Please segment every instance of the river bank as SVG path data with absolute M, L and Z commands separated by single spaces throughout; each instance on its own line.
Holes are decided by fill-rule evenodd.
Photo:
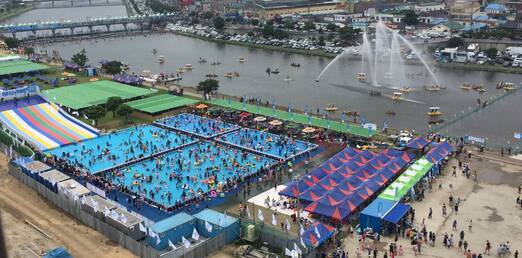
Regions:
M 23 7 L 18 7 L 14 9 L 8 10 L 8 11 L 1 14 L 0 15 L 0 22 L 2 22 L 6 20 L 19 15 L 28 11 L 32 10 L 34 8 L 31 6 L 25 6 Z

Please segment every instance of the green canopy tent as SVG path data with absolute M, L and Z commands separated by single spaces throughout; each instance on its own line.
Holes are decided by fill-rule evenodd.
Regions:
M 405 171 L 392 183 L 378 196 L 380 198 L 393 201 L 400 201 L 403 197 L 407 195 L 408 191 L 409 191 L 430 171 L 434 164 L 430 162 L 424 157 L 418 160 Z

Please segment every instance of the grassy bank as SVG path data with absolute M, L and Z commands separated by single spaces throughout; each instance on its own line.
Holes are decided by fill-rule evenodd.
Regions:
M 5 12 L 0 13 L 0 22 L 5 20 L 19 15 L 23 13 L 33 9 L 31 6 L 25 6 L 23 7 L 19 7 L 9 10 Z
M 464 70 L 473 71 L 477 71 L 498 72 L 509 73 L 518 74 L 522 74 L 522 68 L 518 67 L 515 68 L 511 67 L 504 67 L 501 65 L 493 65 L 495 66 L 489 65 L 470 64 L 448 63 L 434 63 L 434 66 L 443 68 L 452 69 Z
M 180 32 L 177 31 L 172 33 L 176 34 L 204 40 L 212 42 L 234 45 L 249 47 L 261 49 L 271 50 L 283 52 L 288 53 L 305 55 L 310 56 L 318 56 L 323 57 L 334 58 L 337 54 L 326 53 L 322 50 L 311 50 L 295 49 L 282 47 L 278 46 L 274 46 L 264 45 L 247 42 L 241 42 L 225 40 L 222 39 L 208 38 L 196 35 L 190 33 Z
M 13 150 L 23 156 L 28 157 L 32 156 L 33 152 L 31 149 L 25 146 L 20 144 L 14 145 L 14 140 L 10 135 L 3 131 L 0 131 L 0 142 L 7 146 L 13 146 Z

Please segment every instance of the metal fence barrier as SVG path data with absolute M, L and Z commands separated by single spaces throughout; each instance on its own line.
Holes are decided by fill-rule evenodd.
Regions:
M 186 249 L 182 247 L 169 251 L 159 251 L 150 246 L 145 239 L 138 241 L 109 225 L 102 220 L 81 209 L 81 202 L 61 192 L 55 193 L 44 185 L 24 173 L 18 168 L 9 164 L 9 174 L 43 196 L 53 204 L 77 219 L 81 222 L 106 236 L 106 237 L 132 252 L 135 256 L 146 258 L 171 258 L 180 257 L 193 258 L 206 257 L 211 253 L 220 249 L 226 244 L 226 234 L 223 232 L 215 237 L 208 239 Z

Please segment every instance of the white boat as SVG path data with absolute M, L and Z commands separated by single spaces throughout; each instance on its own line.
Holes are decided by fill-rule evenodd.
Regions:
M 159 64 L 160 63 L 164 63 L 165 61 L 165 57 L 163 56 L 159 56 L 158 59 Z
M 366 73 L 357 73 L 356 78 L 357 78 L 359 82 L 366 82 Z

